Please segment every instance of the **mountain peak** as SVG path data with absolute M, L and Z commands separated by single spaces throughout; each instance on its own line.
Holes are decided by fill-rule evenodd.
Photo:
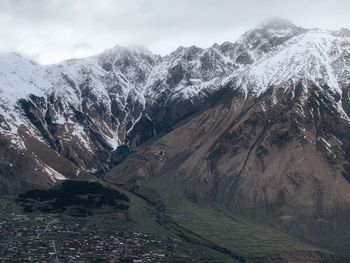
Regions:
M 296 28 L 297 26 L 290 21 L 291 20 L 276 17 L 272 17 L 270 18 L 269 18 L 264 21 L 257 26 L 256 29 L 274 29 L 279 30 L 283 29 Z
M 144 46 L 140 45 L 129 45 L 125 46 L 115 45 L 115 46 L 111 48 L 106 50 L 107 52 L 120 53 L 126 52 L 126 51 L 139 53 L 148 54 L 152 54 L 152 53 L 149 49 Z

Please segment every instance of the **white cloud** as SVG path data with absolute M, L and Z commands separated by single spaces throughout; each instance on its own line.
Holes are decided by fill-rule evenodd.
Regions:
M 0 52 L 16 51 L 42 63 L 51 63 L 74 57 L 82 57 L 94 54 L 118 44 L 123 45 L 135 44 L 144 45 L 156 53 L 166 54 L 175 49 L 180 45 L 197 45 L 205 47 L 228 40 L 234 40 L 245 31 L 259 23 L 267 17 L 276 16 L 289 19 L 295 23 L 307 27 L 316 27 L 336 29 L 343 27 L 350 27 L 347 11 L 350 6 L 350 2 L 343 0 L 293 0 L 180 0 L 174 1 L 162 0 L 15 0 L 0 0 Z

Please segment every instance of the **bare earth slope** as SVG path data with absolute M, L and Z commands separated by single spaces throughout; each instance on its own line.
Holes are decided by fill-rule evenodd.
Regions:
M 350 199 L 350 187 L 348 175 L 348 159 L 347 154 L 349 124 L 331 105 L 332 98 L 326 96 L 316 87 L 306 89 L 300 82 L 295 88 L 294 99 L 290 100 L 292 88 L 275 90 L 272 99 L 269 91 L 258 98 L 252 96 L 247 99 L 243 93 L 226 93 L 226 99 L 186 120 L 171 131 L 156 138 L 138 147 L 118 165 L 109 172 L 105 179 L 121 185 L 144 196 L 161 200 L 164 192 L 178 197 L 183 196 L 195 202 L 205 200 L 229 213 L 251 217 L 261 216 L 276 225 L 283 227 L 291 233 L 328 246 L 342 237 L 348 236 L 348 226 Z M 350 247 L 344 243 L 346 250 Z M 312 107 L 312 111 L 305 110 Z

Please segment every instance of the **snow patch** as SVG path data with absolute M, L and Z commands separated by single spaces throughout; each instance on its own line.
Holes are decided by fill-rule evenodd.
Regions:
M 51 180 L 55 182 L 59 180 L 66 180 L 67 178 L 60 173 L 53 169 L 53 168 L 46 165 L 44 165 L 43 169 L 44 173 L 45 171 L 51 179 Z

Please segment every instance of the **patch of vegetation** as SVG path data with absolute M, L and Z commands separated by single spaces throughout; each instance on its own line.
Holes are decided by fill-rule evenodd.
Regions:
M 268 255 L 282 251 L 320 251 L 320 249 L 312 245 L 280 231 L 267 225 L 265 221 L 255 220 L 232 215 L 220 210 L 204 200 L 197 202 L 193 202 L 187 197 L 173 191 L 169 191 L 163 178 L 160 179 L 156 178 L 151 183 L 154 191 L 157 193 L 164 207 L 164 213 L 179 226 L 190 231 L 193 237 L 199 237 L 221 247 L 234 252 L 239 255 L 247 258 Z
M 19 195 L 18 196 L 15 201 L 21 205 L 24 212 L 31 212 L 38 211 L 48 213 L 58 213 L 67 211 L 71 216 L 81 217 L 90 216 L 93 214 L 93 210 L 104 207 L 110 207 L 115 210 L 124 211 L 128 210 L 129 206 L 128 204 L 129 198 L 124 194 L 116 190 L 112 190 L 103 186 L 102 184 L 96 182 L 80 181 L 67 180 L 62 182 L 62 184 L 54 188 L 46 190 L 31 190 Z

